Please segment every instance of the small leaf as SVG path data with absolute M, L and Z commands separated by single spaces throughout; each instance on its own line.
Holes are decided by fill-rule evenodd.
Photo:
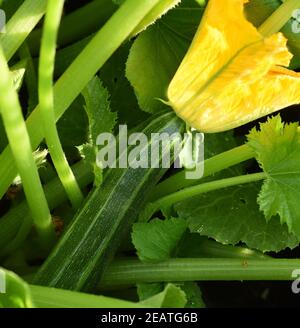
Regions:
M 298 128 L 298 123 L 288 124 L 284 124 L 279 115 L 268 120 L 267 123 L 260 124 L 260 131 L 253 129 L 248 136 L 249 144 L 257 154 L 257 159 L 262 169 L 266 172 L 268 177 L 263 186 L 258 199 L 259 204 L 267 219 L 270 220 L 272 216 L 279 214 L 282 223 L 288 224 L 289 231 L 295 233 L 300 239 L 300 192 L 299 188 L 300 180 L 300 134 Z
M 152 24 L 166 13 L 172 8 L 182 1 L 180 0 L 161 0 L 150 12 L 148 15 L 146 15 L 136 28 L 132 34 L 133 36 L 144 30 L 150 25 Z M 118 5 L 122 5 L 125 1 L 126 0 L 113 0 L 114 3 Z
M 129 129 L 133 128 L 140 123 L 145 121 L 148 117 L 148 114 L 142 111 L 139 106 L 133 89 L 125 75 L 125 71 L 126 63 L 132 43 L 131 41 L 130 41 L 119 48 L 101 69 L 99 73 L 99 76 L 101 80 L 107 88 L 110 94 L 110 104 L 112 111 L 117 112 L 119 124 L 127 124 Z
M 141 260 L 146 262 L 153 261 L 161 261 L 169 259 L 182 237 L 186 230 L 187 226 L 185 221 L 181 219 L 172 219 L 163 221 L 155 219 L 148 223 L 137 223 L 133 225 L 132 240 L 134 245 L 137 250 L 138 256 Z
M 76 99 L 63 115 L 58 122 L 57 126 L 61 142 L 65 153 L 69 161 L 76 161 L 79 157 L 77 146 L 87 142 L 88 126 L 88 121 L 86 113 L 83 107 L 84 100 L 82 96 L 76 97 Z
M 12 68 L 11 73 L 13 79 L 13 83 L 16 90 L 19 91 L 21 88 L 23 81 L 26 69 L 26 63 L 24 62 L 22 62 L 22 66 L 20 62 L 19 65 Z
M 116 113 L 111 112 L 110 106 L 109 95 L 108 91 L 103 86 L 102 82 L 98 77 L 94 77 L 88 84 L 82 93 L 86 103 L 85 108 L 89 122 L 89 132 L 88 143 L 82 145 L 78 147 L 81 155 L 86 161 L 92 165 L 95 177 L 94 184 L 99 187 L 102 182 L 102 171 L 96 163 L 96 159 L 98 148 L 96 144 L 97 137 L 102 133 L 107 132 L 112 132 L 115 125 L 117 117 Z
M 197 283 L 193 282 L 186 282 L 179 285 L 177 286 L 179 287 L 183 290 L 186 295 L 187 299 L 187 303 L 185 307 L 188 308 L 204 308 L 206 307 L 204 302 L 202 298 L 202 294 L 200 289 Z
M 178 287 L 173 284 L 169 284 L 165 287 L 164 291 L 140 303 L 141 304 L 152 307 L 153 308 L 184 308 L 187 302 L 186 296 L 184 292 Z
M 142 284 L 137 284 L 137 291 L 139 298 L 140 301 L 142 301 L 146 300 L 155 295 L 161 293 L 164 289 L 164 283 L 140 283 Z
M 93 144 L 96 145 L 96 140 L 99 134 L 105 132 L 111 132 L 115 124 L 117 119 L 116 114 L 111 112 L 110 109 L 109 95 L 107 89 L 104 88 L 102 83 L 98 77 L 94 77 L 88 84 L 82 93 L 84 97 L 86 105 L 85 108 L 89 119 L 90 131 L 90 136 Z

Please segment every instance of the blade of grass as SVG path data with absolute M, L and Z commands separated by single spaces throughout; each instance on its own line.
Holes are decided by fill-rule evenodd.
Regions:
M 64 112 L 77 97 L 91 79 L 115 51 L 131 34 L 143 19 L 155 6 L 160 0 L 147 0 L 141 1 L 131 0 L 127 0 L 88 44 L 73 62 L 55 85 L 54 90 L 54 106 L 57 121 Z M 0 156 L 0 174 L 1 178 L 0 189 L 0 198 L 2 197 L 15 177 L 17 173 L 11 150 L 8 146 Z M 33 148 L 37 147 L 44 137 L 43 133 L 43 129 L 40 124 L 40 109 L 36 108 L 27 120 L 27 127 Z
M 54 165 L 61 181 L 72 204 L 73 208 L 78 209 L 83 200 L 83 196 L 72 171 L 69 165 L 61 144 L 57 130 L 54 109 L 53 82 L 53 76 L 55 60 L 57 34 L 64 5 L 64 0 L 48 0 L 45 20 L 42 38 L 39 68 L 39 103 L 46 142 Z
M 17 93 L 14 88 L 10 73 L 2 48 L 0 46 L 0 69 L 1 73 L 0 86 L 0 107 L 4 125 L 16 165 L 21 177 L 25 193 L 32 215 L 40 241 L 45 246 L 52 242 L 54 238 L 54 231 L 51 217 L 47 202 L 44 194 L 33 155 L 29 137 L 27 131 Z

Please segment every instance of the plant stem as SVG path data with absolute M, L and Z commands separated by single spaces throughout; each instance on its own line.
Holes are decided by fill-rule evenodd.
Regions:
M 57 131 L 54 110 L 53 79 L 54 66 L 55 62 L 55 52 L 57 33 L 64 4 L 64 0 L 48 0 L 47 8 L 41 46 L 41 50 L 39 66 L 39 103 L 46 142 L 54 165 L 57 171 L 59 177 L 63 185 L 74 208 L 78 209 L 83 200 L 83 196 L 67 160 L 60 142 L 59 136 Z
M 208 159 L 204 163 L 204 174 L 203 178 L 214 174 L 218 172 L 245 161 L 255 157 L 255 152 L 246 144 L 241 146 L 237 147 Z M 160 198 L 171 193 L 173 193 L 183 188 L 189 187 L 198 184 L 199 180 L 186 179 L 185 176 L 186 171 L 184 170 L 174 175 L 157 185 L 156 189 L 153 193 L 155 198 L 153 200 Z
M 39 237 L 40 241 L 46 246 L 54 240 L 54 231 L 51 217 L 47 202 L 42 187 L 37 168 L 33 155 L 29 137 L 27 131 L 17 93 L 14 88 L 10 73 L 2 48 L 0 46 L 0 69 L 1 73 L 0 86 L 0 106 L 4 125 L 18 171 L 21 177 L 25 193 Z
M 294 270 L 300 268 L 300 259 L 249 259 L 245 260 L 239 259 L 191 259 L 185 258 L 183 259 L 172 259 L 164 262 L 154 263 L 143 263 L 135 259 L 114 261 L 110 266 L 105 273 L 100 284 L 100 288 L 112 287 L 116 285 L 130 285 L 138 283 L 185 281 L 221 281 L 264 280 L 293 280 L 292 273 Z
M 29 209 L 26 201 L 20 202 L 20 204 L 13 208 L 2 217 L 0 221 L 0 256 L 5 256 L 10 252 L 20 247 L 28 235 L 28 231 L 22 228 L 28 226 L 28 221 L 30 225 L 32 225 L 32 221 Z M 62 204 L 67 200 L 67 196 L 63 187 L 59 179 L 55 178 L 44 187 L 44 192 L 48 203 L 51 210 Z M 93 175 L 91 166 L 83 161 L 81 161 L 72 167 L 77 180 L 81 187 L 85 187 L 93 181 Z
M 245 247 L 237 246 L 222 244 L 218 242 L 207 237 L 202 237 L 199 239 L 197 239 L 197 248 L 190 249 L 189 246 L 180 252 L 180 257 L 207 258 L 231 258 L 246 259 L 250 258 L 251 259 L 264 259 L 270 257 L 259 251 L 251 249 Z
M 31 292 L 33 303 L 36 307 L 43 308 L 139 308 L 146 307 L 139 303 L 136 303 L 114 298 L 103 296 L 88 294 L 65 290 L 60 289 L 52 288 L 30 285 L 29 287 Z
M 25 0 L 22 4 L 17 11 L 9 21 L 6 26 L 6 33 L 1 36 L 0 39 L 6 59 L 9 61 L 21 45 L 43 16 L 45 12 L 47 0 Z
M 110 0 L 94 0 L 65 16 L 63 18 L 61 23 L 57 41 L 59 47 L 69 45 L 97 31 L 100 27 L 113 13 L 118 7 Z M 28 42 L 32 55 L 37 55 L 40 44 L 42 29 L 36 29 L 28 36 Z
M 127 0 L 116 12 L 94 37 L 73 62 L 55 85 L 54 90 L 54 104 L 56 119 L 57 121 L 65 111 L 76 98 L 95 74 L 103 65 L 120 45 L 127 39 L 143 19 L 155 6 L 161 0 L 145 0 L 141 1 L 131 0 Z M 11 150 L 8 146 L 0 156 L 0 174 L 1 178 L 0 189 L 0 198 L 4 195 L 17 173 Z M 32 113 L 27 121 L 27 128 L 31 139 L 32 147 L 37 147 L 44 137 L 43 133 L 43 129 L 40 125 L 40 110 L 38 106 Z
M 285 0 L 284 2 L 258 29 L 261 34 L 266 37 L 270 36 L 275 33 L 281 30 L 283 27 L 291 18 L 294 10 L 300 8 L 300 0 Z
M 251 174 L 229 178 L 214 181 L 187 188 L 161 198 L 152 203 L 150 203 L 153 207 L 153 211 L 157 211 L 159 209 L 163 208 L 167 208 L 178 202 L 197 195 L 208 192 L 237 185 L 248 183 L 265 179 L 267 176 L 265 172 L 259 173 Z

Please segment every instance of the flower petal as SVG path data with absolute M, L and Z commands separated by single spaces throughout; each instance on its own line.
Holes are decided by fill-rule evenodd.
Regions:
M 244 0 L 210 0 L 204 19 L 189 51 L 169 87 L 168 96 L 171 104 L 177 113 L 181 117 L 193 127 L 205 132 L 217 132 L 227 130 L 238 126 L 300 101 L 300 74 L 278 67 L 288 65 L 292 57 L 287 48 L 284 36 L 280 33 L 265 39 L 261 36 L 254 26 L 249 23 L 244 16 L 243 9 Z M 220 13 L 227 14 L 223 18 Z

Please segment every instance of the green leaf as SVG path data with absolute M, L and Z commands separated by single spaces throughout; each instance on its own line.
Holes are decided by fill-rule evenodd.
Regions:
M 29 308 L 33 307 L 30 291 L 28 285 L 14 273 L 0 268 L 0 308 Z
M 197 283 L 193 282 L 185 282 L 185 283 L 178 285 L 184 292 L 187 298 L 187 303 L 185 307 L 188 308 L 204 308 L 206 307 L 204 302 L 202 298 L 202 294 L 200 289 Z
M 241 242 L 245 243 L 250 248 L 260 250 L 264 252 L 269 251 L 279 251 L 288 247 L 293 248 L 299 244 L 299 240 L 293 235 L 289 233 L 286 225 L 281 225 L 278 219 L 274 218 L 267 223 L 262 212 L 260 212 L 257 203 L 257 196 L 260 187 L 260 183 L 238 186 L 224 190 L 219 190 L 194 197 L 174 205 L 179 217 L 187 220 L 188 225 L 191 232 L 198 233 L 202 236 L 208 236 L 223 244 L 230 244 L 235 245 Z
M 148 223 L 137 223 L 133 225 L 132 240 L 134 245 L 137 250 L 138 257 L 143 261 L 149 262 L 156 261 L 162 261 L 170 258 L 176 247 L 184 234 L 186 230 L 187 226 L 185 221 L 181 219 L 174 219 L 166 220 L 162 221 L 158 219 L 155 219 Z
M 148 26 L 152 24 L 166 13 L 172 8 L 182 1 L 180 0 L 161 0 L 153 9 L 140 23 L 131 35 L 135 35 L 143 30 L 145 30 Z M 125 1 L 126 0 L 113 0 L 114 3 L 118 5 L 122 5 Z
M 173 8 L 181 2 L 181 0 L 161 0 L 153 9 L 148 15 L 146 15 L 139 25 L 137 27 L 133 33 L 133 35 L 135 35 L 140 32 L 144 30 L 150 25 L 154 23 L 158 19 L 168 12 L 171 8 Z
M 164 283 L 139 283 L 141 284 L 137 284 L 137 291 L 139 299 L 141 302 L 150 298 L 157 294 L 161 293 L 164 289 Z
M 119 48 L 115 53 L 102 68 L 99 73 L 99 76 L 107 88 L 110 94 L 111 109 L 118 114 L 118 118 L 119 124 L 127 124 L 129 128 L 132 128 L 144 121 L 148 118 L 148 115 L 140 109 L 132 87 L 127 79 L 125 75 L 125 68 L 130 49 L 132 42 L 128 42 L 128 43 Z
M 183 5 L 178 7 L 171 11 L 154 25 L 149 28 L 136 39 L 131 49 L 127 63 L 126 71 L 126 75 L 134 89 L 141 109 L 147 112 L 154 113 L 166 108 L 166 105 L 157 98 L 165 99 L 166 95 L 166 91 L 169 84 L 184 56 L 190 44 L 199 24 L 204 9 L 198 6 L 195 2 L 183 1 Z
M 178 287 L 173 284 L 169 284 L 165 287 L 164 291 L 140 303 L 146 306 L 149 306 L 153 308 L 184 308 L 187 302 L 186 296 L 184 292 Z
M 260 125 L 260 131 L 253 129 L 248 136 L 249 144 L 255 151 L 257 155 L 256 157 L 263 170 L 267 173 L 268 177 L 263 186 L 258 199 L 259 204 L 267 219 L 270 220 L 272 216 L 279 214 L 282 223 L 286 223 L 289 227 L 289 231 L 295 233 L 300 239 L 300 192 L 299 188 L 300 180 L 300 134 L 298 128 L 298 123 L 288 124 L 284 125 L 279 115 L 270 119 L 265 123 Z
M 19 91 L 22 85 L 25 74 L 26 68 L 27 63 L 26 60 L 22 60 L 16 65 L 11 68 L 11 73 L 13 81 L 14 86 L 17 91 Z
M 98 77 L 94 77 L 83 91 L 82 94 L 85 100 L 85 109 L 88 116 L 89 124 L 89 132 L 88 143 L 85 144 L 78 147 L 82 157 L 89 163 L 92 165 L 95 177 L 94 185 L 99 186 L 102 181 L 102 170 L 98 166 L 96 162 L 98 147 L 96 144 L 97 137 L 102 133 L 107 132 L 112 132 L 113 129 L 116 123 L 117 115 L 111 111 L 110 107 L 109 94 Z
M 282 3 L 284 1 L 276 0 L 251 0 L 245 6 L 248 19 L 257 27 L 261 25 Z M 289 22 L 285 24 L 281 31 L 285 36 L 288 40 L 288 45 L 289 49 L 293 54 L 294 56 L 289 67 L 293 69 L 300 67 L 300 33 L 294 33 L 291 25 L 295 23 L 295 19 L 291 18 Z
M 87 142 L 88 128 L 88 121 L 86 113 L 83 107 L 84 101 L 82 95 L 76 99 L 60 119 L 57 125 L 61 143 L 68 159 L 71 162 L 76 160 L 80 157 L 76 146 L 83 144 Z
M 96 145 L 96 140 L 99 134 L 106 132 L 111 132 L 115 125 L 117 117 L 116 113 L 112 113 L 110 109 L 109 93 L 102 83 L 98 77 L 94 77 L 88 84 L 82 93 L 86 104 L 85 109 L 87 113 L 89 121 L 90 135 L 91 141 L 93 145 Z

